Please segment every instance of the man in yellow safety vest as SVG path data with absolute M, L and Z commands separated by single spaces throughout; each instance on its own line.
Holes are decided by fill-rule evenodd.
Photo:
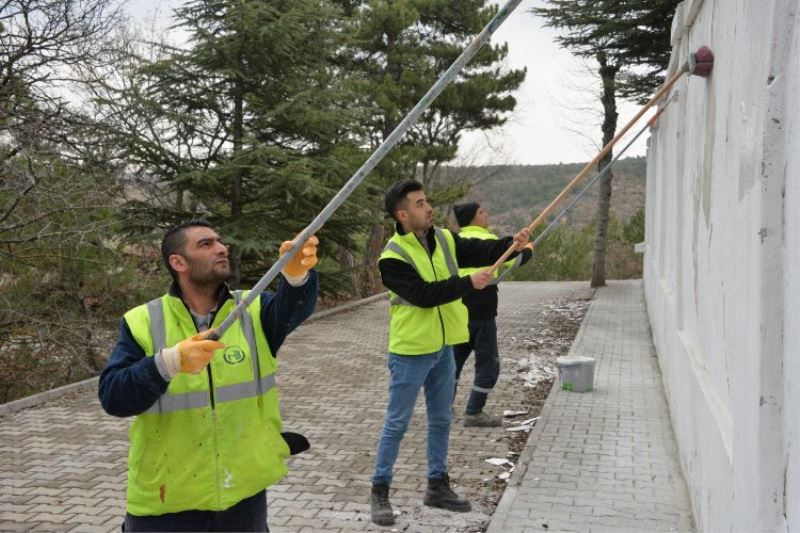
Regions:
M 456 368 L 455 380 L 457 384 L 464 365 L 473 349 L 475 353 L 475 375 L 465 411 L 464 427 L 497 427 L 502 425 L 499 417 L 491 415 L 484 410 L 488 395 L 495 385 L 499 376 L 500 364 L 498 351 L 496 319 L 498 303 L 498 293 L 497 282 L 501 275 L 527 262 L 532 257 L 532 243 L 528 245 L 516 258 L 506 262 L 494 275 L 492 282 L 485 289 L 468 293 L 462 300 L 468 311 L 469 341 L 453 346 Z M 453 213 L 460 228 L 459 237 L 466 239 L 496 240 L 498 237 L 488 229 L 488 213 L 476 201 L 453 205 Z M 475 268 L 460 268 L 460 275 L 470 275 L 479 269 Z
M 130 444 L 126 512 L 123 531 L 267 531 L 266 488 L 286 475 L 285 458 L 290 454 L 292 441 L 282 435 L 275 378 L 278 350 L 287 335 L 314 311 L 318 288 L 315 270 L 317 238 L 312 236 L 285 267 L 276 293 L 262 292 L 218 341 L 204 339 L 203 331 L 219 326 L 247 293 L 229 290 L 225 282 L 231 272 L 227 247 L 207 221 L 193 220 L 170 229 L 162 240 L 161 253 L 173 281 L 168 293 L 127 312 L 122 319 L 119 338 L 99 379 L 99 397 L 104 410 L 117 417 L 136 416 L 129 430 Z M 281 256 L 293 245 L 289 240 L 280 246 Z
M 420 183 L 414 180 L 405 180 L 392 185 L 385 194 L 385 210 L 396 222 L 396 231 L 385 247 L 378 264 L 383 283 L 390 291 L 390 324 L 388 365 L 390 372 L 389 398 L 385 422 L 378 447 L 371 493 L 371 518 L 378 525 L 392 525 L 394 518 L 388 495 L 400 443 L 408 426 L 420 388 L 424 387 L 427 407 L 428 437 L 427 442 L 428 482 L 423 504 L 463 513 L 471 509 L 470 502 L 451 490 L 447 468 L 448 446 L 455 378 L 455 368 L 452 345 L 468 341 L 467 311 L 460 299 L 471 291 L 483 289 L 492 281 L 492 275 L 488 270 L 476 272 L 469 276 L 459 276 L 458 266 L 486 267 L 493 264 L 513 243 L 521 251 L 529 240 L 529 231 L 524 229 L 514 236 L 496 240 L 462 239 L 445 229 L 432 227 L 432 210 Z

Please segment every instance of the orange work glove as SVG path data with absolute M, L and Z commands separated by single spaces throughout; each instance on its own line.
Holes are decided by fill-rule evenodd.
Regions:
M 318 261 L 317 254 L 317 246 L 319 241 L 317 237 L 312 235 L 302 246 L 301 248 L 284 267 L 282 271 L 285 277 L 290 281 L 294 281 L 299 282 L 304 280 L 308 271 L 316 265 Z M 281 257 L 294 245 L 293 241 L 284 241 L 279 248 L 279 257 Z
M 224 348 L 224 344 L 218 341 L 204 339 L 205 332 L 194 335 L 170 348 L 163 349 L 160 353 L 161 366 L 170 379 L 180 372 L 196 374 L 202 371 L 208 364 L 213 357 L 215 351 Z

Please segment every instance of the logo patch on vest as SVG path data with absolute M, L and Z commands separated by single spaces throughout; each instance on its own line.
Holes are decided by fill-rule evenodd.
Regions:
M 225 348 L 223 354 L 223 358 L 225 362 L 232 365 L 242 363 L 245 359 L 245 355 L 243 351 L 237 346 L 232 346 Z

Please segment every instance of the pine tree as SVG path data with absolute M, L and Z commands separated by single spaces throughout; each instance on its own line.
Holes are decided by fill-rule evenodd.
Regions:
M 531 9 L 533 13 L 544 17 L 548 26 L 566 30 L 556 40 L 562 47 L 570 49 L 577 56 L 596 60 L 602 85 L 600 97 L 604 112 L 602 127 L 604 147 L 616 136 L 618 112 L 616 103 L 618 97 L 643 102 L 663 81 L 663 73 L 668 64 L 671 49 L 670 40 L 671 19 L 679 0 L 547 0 L 547 7 Z M 605 286 L 605 261 L 613 174 L 610 170 L 600 182 L 591 287 Z M 598 172 L 602 171 L 613 159 L 612 149 L 598 162 Z
M 201 215 L 219 227 L 230 245 L 235 285 L 254 282 L 276 258 L 278 243 L 297 234 L 333 195 L 362 157 L 352 135 L 359 113 L 348 82 L 333 60 L 343 45 L 340 13 L 325 0 L 268 1 L 195 0 L 176 11 L 178 26 L 191 36 L 186 47 L 160 47 L 157 59 L 133 69 L 123 88 L 108 85 L 99 105 L 112 117 L 110 134 L 115 134 L 122 147 L 121 155 L 142 179 L 157 183 L 158 198 L 149 198 L 145 205 L 138 204 L 141 227 L 150 228 Z M 325 226 L 322 249 L 332 250 L 329 240 L 352 247 L 353 228 L 358 229 L 358 201 L 343 207 Z
M 358 1 L 339 1 L 352 16 L 355 38 L 351 58 L 351 69 L 363 78 L 365 104 L 370 106 L 371 114 L 367 123 L 369 147 L 374 149 L 382 142 L 497 11 L 484 0 L 465 0 L 458 2 L 438 0 L 384 0 Z M 420 177 L 433 200 L 446 191 L 438 191 L 432 177 L 441 165 L 455 158 L 461 134 L 468 130 L 492 128 L 503 124 L 508 113 L 514 109 L 516 102 L 512 94 L 525 78 L 525 70 L 504 71 L 499 65 L 508 52 L 505 45 L 487 45 L 478 53 L 457 78 L 433 103 L 429 109 L 367 181 L 368 190 L 373 194 L 374 216 L 363 259 L 364 273 L 361 288 L 364 295 L 378 287 L 374 267 L 385 237 L 384 219 L 380 197 L 389 184 L 403 178 Z

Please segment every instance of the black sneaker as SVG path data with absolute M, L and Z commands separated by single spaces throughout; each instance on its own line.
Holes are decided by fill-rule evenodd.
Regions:
M 469 501 L 461 497 L 452 490 L 449 483 L 449 476 L 445 474 L 442 479 L 429 479 L 423 503 L 427 506 L 440 508 L 451 511 L 458 512 L 468 512 L 472 509 Z
M 393 511 L 388 496 L 389 484 L 373 484 L 371 491 L 371 519 L 375 524 L 384 526 L 393 525 L 395 522 Z

